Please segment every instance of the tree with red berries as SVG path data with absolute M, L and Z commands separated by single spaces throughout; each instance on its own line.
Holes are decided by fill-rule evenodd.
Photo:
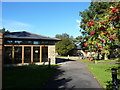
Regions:
M 106 55 L 109 55 L 112 50 L 112 47 L 114 47 L 114 45 L 118 45 L 120 41 L 120 2 L 113 2 L 115 3 L 111 3 L 110 2 L 109 7 L 108 7 L 104 9 L 104 13 L 103 11 L 102 14 L 97 13 L 95 14 L 94 12 L 94 17 L 90 19 L 85 23 L 86 22 L 82 23 L 81 22 L 81 27 L 84 26 L 85 33 L 86 32 L 90 37 L 84 44 L 84 46 L 89 48 L 89 51 L 94 51 L 98 53 L 98 57 L 99 59 L 99 54 L 102 54 L 106 56 L 105 57 L 107 56 Z M 105 59 L 106 59 L 108 58 L 104 58 Z

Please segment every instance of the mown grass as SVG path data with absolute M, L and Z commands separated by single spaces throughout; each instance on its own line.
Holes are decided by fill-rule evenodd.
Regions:
M 56 68 L 52 66 L 51 68 L 35 68 L 33 67 L 44 67 L 44 66 L 47 67 L 47 65 L 42 66 L 38 65 L 29 65 L 31 66 L 27 66 L 11 67 L 5 67 L 3 73 L 3 89 L 8 88 L 42 88 L 48 80 L 48 79 L 52 77 L 52 76 L 55 72 Z M 28 69 L 28 67 L 32 67 L 34 68 L 35 69 Z
M 94 63 L 94 61 L 90 61 L 87 59 L 78 59 L 78 61 L 80 61 L 84 63 Z
M 58 57 L 69 57 L 67 56 L 55 56 Z M 68 56 L 71 57 L 76 57 L 74 56 Z
M 120 59 L 115 59 L 117 60 L 96 60 L 98 64 L 99 63 L 120 63 Z M 78 59 L 78 61 L 80 61 L 84 63 L 95 63 L 95 61 L 90 61 L 87 59 Z
M 96 62 L 101 63 L 120 63 L 120 59 L 116 59 L 118 60 L 99 60 Z
M 118 70 L 118 79 L 120 79 L 120 65 L 118 64 L 112 65 L 108 64 L 110 65 L 89 65 L 87 66 L 88 68 L 96 78 L 101 85 L 105 88 L 109 89 L 110 90 L 112 86 L 111 87 L 112 79 L 111 68 L 117 68 Z

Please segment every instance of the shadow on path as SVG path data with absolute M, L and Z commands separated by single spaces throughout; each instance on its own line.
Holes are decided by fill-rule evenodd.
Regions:
M 56 71 L 52 78 L 51 78 L 47 81 L 49 82 L 45 84 L 47 85 L 44 85 L 43 89 L 49 89 L 47 88 L 53 89 L 51 88 L 57 89 L 61 89 L 59 88 L 66 89 L 67 87 L 67 83 L 71 81 L 72 79 L 73 78 L 68 78 L 62 77 L 60 76 L 64 75 L 64 73 L 65 71 L 60 69 L 60 68 L 58 65 L 56 68 Z M 74 88 L 74 86 L 71 87 Z M 62 78 L 59 78 L 60 77 Z
M 80 62 L 75 60 L 74 60 L 69 61 L 68 59 L 68 62 L 66 61 L 64 62 L 67 62 L 67 63 L 61 65 L 57 67 L 56 71 L 54 75 L 48 82 L 44 87 L 44 89 L 47 88 L 64 89 L 68 89 L 83 88 L 93 88 L 92 90 L 95 88 L 102 88 L 97 81 L 86 68 L 86 66 Z
M 56 64 L 62 63 L 70 61 L 76 61 L 74 60 L 61 58 L 56 58 Z

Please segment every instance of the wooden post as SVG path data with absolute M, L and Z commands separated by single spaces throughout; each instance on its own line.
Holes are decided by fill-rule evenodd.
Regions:
M 42 46 L 40 46 L 40 64 L 42 61 Z
M 51 60 L 52 59 L 48 58 L 48 68 L 51 68 Z
M 22 64 L 24 64 L 24 46 L 22 46 Z
M 12 46 L 12 64 L 14 64 L 14 46 Z
M 31 46 L 31 63 L 33 63 L 33 46 Z

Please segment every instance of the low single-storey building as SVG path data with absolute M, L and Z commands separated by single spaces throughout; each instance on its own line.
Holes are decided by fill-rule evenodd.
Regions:
M 4 35 L 1 34 L 0 36 L 1 42 L 3 46 L 2 50 L 3 52 L 3 56 L 2 54 L 4 61 L 3 59 L 3 64 L 21 64 L 32 63 L 30 64 L 37 63 L 41 63 L 48 62 L 48 58 L 50 58 L 51 62 L 51 64 L 55 64 L 55 43 L 59 41 L 60 41 L 60 39 L 48 37 L 46 36 L 36 34 L 24 31 L 22 32 L 10 32 L 4 33 Z M 3 39 L 3 43 L 2 41 Z

